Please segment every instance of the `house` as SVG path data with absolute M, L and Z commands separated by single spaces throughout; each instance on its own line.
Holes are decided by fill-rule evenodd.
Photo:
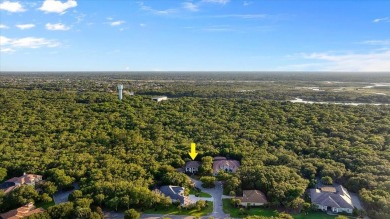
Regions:
M 243 196 L 241 197 L 235 197 L 241 201 L 241 205 L 244 206 L 249 206 L 247 205 L 254 206 L 261 206 L 267 203 L 268 203 L 266 196 L 261 191 L 257 190 L 243 190 Z
M 29 174 L 24 173 L 23 175 L 19 177 L 15 177 L 8 180 L 5 182 L 14 182 L 16 186 L 21 185 L 31 185 L 35 186 L 35 184 L 43 180 L 41 175 Z
M 35 214 L 44 212 L 46 211 L 42 208 L 36 208 L 33 203 L 30 203 L 26 205 L 21 207 L 7 212 L 2 214 L 0 214 L 0 218 L 3 219 L 17 219 L 29 216 Z
M 22 176 L 18 177 L 14 177 L 8 180 L 1 184 L 0 185 L 0 189 L 4 190 L 4 193 L 8 193 L 14 189 L 22 185 L 30 185 L 34 186 L 38 183 L 42 181 L 42 176 L 40 175 L 32 174 L 28 174 L 24 173 Z
M 240 165 L 239 161 L 235 160 L 229 160 L 224 157 L 215 157 L 213 163 L 213 171 L 215 176 L 221 170 L 228 172 L 232 172 L 235 173 L 239 167 Z
M 184 188 L 179 186 L 166 185 L 168 186 L 163 186 L 158 190 L 162 191 L 160 192 L 166 196 L 171 198 L 172 202 L 180 202 L 181 206 L 185 206 L 191 203 L 190 199 L 184 195 Z
M 200 165 L 200 162 L 198 161 L 190 161 L 186 163 L 185 168 L 185 172 L 188 173 L 193 173 L 191 174 L 197 173 Z
M 352 213 L 354 207 L 352 203 L 351 197 L 349 193 L 343 186 L 339 185 L 340 186 L 332 187 L 329 186 L 316 189 L 310 189 L 311 202 L 316 205 L 318 209 L 325 211 L 331 211 L 335 213 L 343 212 Z
M 168 98 L 167 96 L 159 96 L 157 97 L 152 97 L 152 100 L 154 100 L 158 102 L 165 100 L 169 99 Z

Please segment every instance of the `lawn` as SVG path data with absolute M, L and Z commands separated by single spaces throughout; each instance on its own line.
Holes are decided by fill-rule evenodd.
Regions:
M 223 199 L 223 211 L 228 214 L 232 217 L 237 218 L 241 218 L 245 217 L 249 215 L 253 215 L 270 217 L 275 216 L 277 215 L 277 211 L 275 210 L 259 207 L 252 207 L 248 210 L 246 210 L 247 215 L 240 215 L 239 212 L 239 208 L 234 207 L 230 202 L 230 199 Z M 326 215 L 328 214 L 321 212 L 310 212 L 310 213 L 306 215 L 302 214 L 294 214 L 292 215 L 294 219 L 333 219 L 337 216 Z
M 46 210 L 50 207 L 55 205 L 54 201 L 50 202 L 45 202 L 47 203 L 43 202 L 39 202 L 34 205 L 38 208 L 40 207 Z
M 234 207 L 230 202 L 230 199 L 223 199 L 223 210 L 226 214 L 230 214 L 231 217 L 237 218 L 241 218 L 245 217 L 249 215 L 258 215 L 270 217 L 272 216 L 276 216 L 277 214 L 278 213 L 274 210 L 258 207 L 253 207 L 248 210 L 246 210 L 247 215 L 240 215 L 239 212 L 239 208 Z
M 326 213 L 322 212 L 310 212 L 310 213 L 306 215 L 302 214 L 297 214 L 291 215 L 295 218 L 293 219 L 334 219 L 336 216 L 327 215 Z
M 162 208 L 154 209 L 149 209 L 145 211 L 144 212 L 144 213 L 149 214 L 158 214 L 177 215 L 183 215 L 200 216 L 204 216 L 212 213 L 213 209 L 213 203 L 208 201 L 207 200 L 207 204 L 206 208 L 205 208 L 200 211 L 198 211 L 195 209 L 189 210 L 183 209 L 179 210 L 177 206 L 170 205 L 172 206 L 166 208 L 160 209 Z
M 189 194 L 193 195 L 197 195 L 197 197 L 211 198 L 212 196 L 209 194 L 205 192 L 200 191 L 199 193 L 196 189 L 192 188 L 191 187 Z

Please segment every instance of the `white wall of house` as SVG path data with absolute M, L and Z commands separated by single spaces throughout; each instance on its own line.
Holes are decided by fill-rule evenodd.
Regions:
M 186 171 L 187 172 L 192 172 L 190 173 L 198 172 L 198 169 L 196 168 L 188 168 L 187 166 Z
M 248 203 L 251 205 L 249 206 L 260 206 L 264 205 L 264 203 L 260 203 L 247 202 L 241 202 L 241 205 L 244 207 L 248 206 Z
M 352 213 L 353 211 L 353 209 L 347 208 L 338 208 L 332 207 L 332 211 L 338 213 L 343 212 Z M 317 205 L 317 208 L 324 211 L 327 211 L 328 207 L 329 206 L 325 206 Z

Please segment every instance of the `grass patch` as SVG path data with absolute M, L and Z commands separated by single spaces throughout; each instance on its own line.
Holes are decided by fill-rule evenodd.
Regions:
M 337 216 L 328 215 L 324 212 L 311 212 L 306 215 L 302 214 L 298 214 L 292 215 L 294 219 L 333 219 Z
M 172 205 L 168 207 L 164 208 L 150 209 L 144 211 L 144 213 L 150 214 L 154 214 L 181 215 L 201 216 L 204 216 L 212 213 L 213 209 L 213 203 L 208 201 L 207 200 L 207 205 L 205 208 L 200 211 L 198 211 L 195 209 L 188 210 L 183 208 L 184 209 L 180 209 L 176 206 Z
M 264 216 L 268 217 L 275 216 L 277 215 L 277 211 L 260 207 L 251 207 L 250 209 L 246 209 L 246 213 L 245 215 L 239 214 L 239 208 L 234 207 L 230 202 L 230 199 L 223 199 L 223 210 L 226 214 L 230 214 L 231 217 L 237 218 L 241 218 L 245 217 L 249 215 L 253 215 Z
M 245 209 L 246 214 L 245 215 L 239 214 L 239 208 L 234 207 L 230 202 L 230 199 L 223 199 L 223 210 L 226 214 L 230 214 L 231 217 L 238 218 L 243 218 L 243 217 L 255 215 L 260 216 L 264 216 L 268 217 L 277 216 L 278 212 L 275 210 L 259 207 L 252 207 L 248 210 L 249 209 Z M 334 219 L 336 216 L 327 215 L 327 214 L 323 212 L 319 212 L 315 211 L 317 212 L 311 212 L 306 215 L 304 214 L 294 214 L 292 215 L 294 219 Z
M 51 202 L 39 202 L 34 205 L 38 208 L 40 207 L 46 210 L 50 207 L 55 205 L 55 202 L 53 201 Z
M 191 188 L 189 194 L 194 195 L 198 197 L 210 198 L 213 197 L 209 194 L 205 192 L 202 192 L 202 191 L 195 188 Z

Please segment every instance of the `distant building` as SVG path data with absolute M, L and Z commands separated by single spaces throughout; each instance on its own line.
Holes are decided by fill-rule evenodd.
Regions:
M 267 203 L 268 203 L 266 196 L 261 191 L 257 190 L 243 190 L 243 196 L 241 197 L 235 197 L 241 201 L 241 205 L 245 207 L 249 205 L 252 206 L 261 206 Z
M 198 161 L 190 161 L 186 163 L 185 168 L 185 172 L 189 173 L 193 173 L 193 174 L 198 172 L 199 166 L 200 166 L 200 162 Z
M 42 208 L 36 208 L 33 203 L 30 203 L 26 205 L 21 207 L 7 212 L 2 214 L 0 214 L 0 218 L 5 219 L 17 219 L 29 216 L 35 214 L 44 212 L 46 211 Z
M 0 185 L 0 189 L 4 190 L 4 193 L 8 193 L 14 189 L 22 185 L 30 185 L 34 186 L 41 181 L 42 181 L 42 177 L 41 175 L 29 174 L 25 174 L 25 172 L 22 176 L 18 177 L 14 177 L 8 180 L 1 184 Z
M 168 185 L 167 186 L 163 186 L 158 190 L 162 191 L 160 192 L 166 196 L 171 198 L 172 202 L 180 202 L 181 206 L 185 206 L 191 203 L 190 199 L 184 195 L 184 187 Z
M 123 90 L 123 85 L 119 85 L 117 86 L 118 90 L 118 96 L 119 100 L 122 100 L 123 96 L 122 98 Z
M 218 172 L 222 171 L 235 173 L 240 166 L 240 165 L 239 161 L 235 160 L 228 160 L 224 157 L 215 157 L 213 163 L 213 171 L 215 176 Z
M 310 189 L 310 193 L 311 201 L 314 205 L 316 205 L 318 209 L 325 211 L 331 211 L 335 213 L 343 212 L 352 213 L 354 207 L 352 203 L 351 197 L 349 193 L 343 186 L 339 185 L 340 186 L 333 187 L 327 186 L 329 187 L 324 187 L 317 189 Z
M 157 97 L 152 97 L 152 100 L 154 100 L 158 102 L 165 100 L 169 99 L 168 98 L 167 96 L 159 96 Z

